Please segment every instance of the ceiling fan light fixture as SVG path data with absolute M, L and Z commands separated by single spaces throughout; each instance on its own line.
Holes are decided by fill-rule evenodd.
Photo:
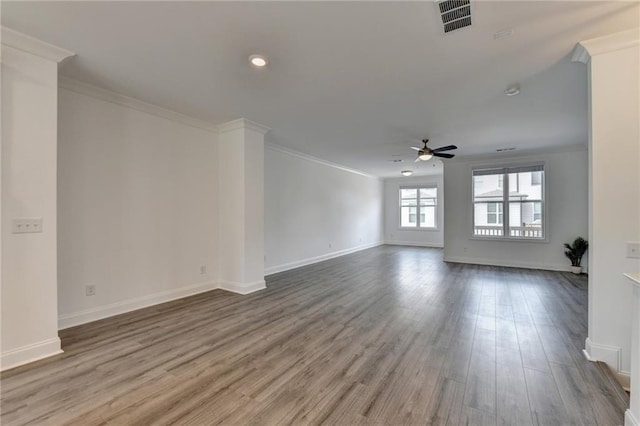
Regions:
M 418 152 L 418 156 L 415 160 L 416 163 L 420 161 L 427 161 L 433 158 L 433 157 L 452 158 L 456 155 L 453 154 L 445 153 L 445 151 L 449 151 L 457 149 L 457 146 L 451 145 L 441 147 L 434 149 L 430 149 L 427 145 L 430 139 L 423 139 L 422 142 L 425 145 L 422 147 L 409 147 L 414 150 Z
M 401 174 L 406 177 L 411 176 L 413 173 L 413 171 L 409 170 L 405 170 L 401 171 Z

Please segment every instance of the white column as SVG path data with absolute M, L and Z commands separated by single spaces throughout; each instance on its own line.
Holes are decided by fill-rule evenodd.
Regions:
M 576 48 L 574 60 L 588 64 L 589 80 L 589 310 L 589 327 L 585 350 L 591 359 L 606 362 L 616 374 L 623 385 L 628 386 L 631 366 L 631 340 L 632 290 L 623 276 L 624 272 L 638 270 L 638 259 L 627 258 L 626 243 L 640 240 L 640 141 L 639 119 L 640 67 L 639 30 L 635 29 L 600 38 L 581 42 Z
M 625 414 L 625 426 L 640 426 L 640 273 L 634 274 L 624 274 L 630 279 L 633 286 L 632 342 L 631 361 L 631 387 L 632 391 L 630 397 L 630 407 Z
M 219 216 L 220 254 L 220 287 L 237 293 L 246 294 L 265 288 L 264 273 L 264 136 L 269 129 L 245 119 L 238 119 L 219 126 L 218 150 L 219 194 L 220 212 Z
M 1 239 L 2 245 L 1 262 L 1 354 L 0 369 L 6 369 L 62 352 L 57 325 L 57 190 L 57 111 L 58 63 L 73 53 L 2 27 L 2 85 L 1 204 Z M 42 230 L 38 233 L 13 233 L 12 225 L 15 219 L 42 218 Z

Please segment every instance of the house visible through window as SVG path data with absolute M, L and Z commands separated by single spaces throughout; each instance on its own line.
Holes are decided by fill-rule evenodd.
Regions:
M 531 185 L 541 185 L 542 181 L 542 172 L 531 172 Z
M 419 228 L 423 229 L 436 228 L 437 204 L 437 188 L 429 186 L 418 186 L 414 187 L 400 187 L 400 226 L 403 228 Z
M 499 203 L 487 203 L 487 223 L 492 224 L 503 224 L 503 205 Z
M 542 217 L 542 210 L 541 212 L 542 205 L 539 201 L 538 203 L 534 203 L 534 211 L 533 216 L 534 222 L 538 222 L 541 221 Z
M 527 166 L 484 169 L 473 169 L 473 236 L 478 237 L 486 237 L 512 239 L 545 239 L 545 229 L 544 204 L 545 200 L 544 187 L 544 165 L 531 165 Z

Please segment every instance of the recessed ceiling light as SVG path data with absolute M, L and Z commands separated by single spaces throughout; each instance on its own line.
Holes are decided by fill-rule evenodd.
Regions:
M 514 96 L 519 94 L 520 92 L 520 88 L 519 84 L 514 84 L 510 86 L 505 90 L 505 94 L 508 96 Z
M 411 176 L 413 173 L 413 171 L 409 170 L 400 171 L 402 172 L 400 173 L 404 176 Z
M 268 62 L 267 58 L 261 55 L 256 54 L 249 56 L 249 60 L 251 64 L 257 67 L 265 67 L 268 63 Z
M 493 33 L 493 36 L 494 40 L 500 39 L 507 38 L 513 35 L 513 28 L 508 28 L 506 29 L 500 30 Z

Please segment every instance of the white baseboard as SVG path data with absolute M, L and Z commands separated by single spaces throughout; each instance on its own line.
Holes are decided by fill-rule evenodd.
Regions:
M 218 288 L 224 290 L 244 295 L 252 293 L 266 288 L 265 280 L 261 280 L 256 282 L 248 283 L 243 283 L 224 281 L 220 282 Z
M 11 350 L 2 353 L 0 359 L 0 371 L 4 371 L 16 367 L 55 355 L 62 353 L 61 346 L 61 342 L 58 336 L 50 339 L 21 347 Z
M 567 272 L 571 270 L 569 266 L 562 264 L 547 264 L 523 261 L 512 261 L 500 259 L 493 259 L 473 258 L 446 256 L 444 256 L 444 261 L 448 262 L 469 264 L 493 266 L 510 267 L 532 269 L 542 270 L 559 271 Z
M 589 361 L 598 361 L 606 363 L 612 371 L 623 388 L 628 390 L 630 387 L 630 373 L 621 369 L 621 348 L 612 346 L 595 343 L 588 336 L 585 341 L 585 348 L 583 352 Z
M 78 325 L 121 314 L 135 310 L 159 304 L 219 288 L 218 283 L 213 281 L 190 285 L 180 288 L 144 296 L 138 298 L 126 300 L 74 313 L 60 315 L 58 318 L 58 328 L 63 329 Z
M 304 259 L 280 265 L 270 267 L 265 269 L 265 276 L 281 272 L 316 263 L 345 255 L 359 251 L 379 246 L 383 244 L 383 242 L 374 242 L 376 243 L 367 244 L 347 249 L 336 251 L 322 255 Z
M 410 246 L 423 247 L 438 248 L 442 248 L 445 246 L 441 243 L 431 243 L 423 242 L 401 241 L 391 240 L 387 240 L 383 243 L 386 245 Z
M 640 422 L 637 418 L 631 411 L 630 409 L 627 409 L 625 413 L 625 421 L 624 426 L 640 426 Z

